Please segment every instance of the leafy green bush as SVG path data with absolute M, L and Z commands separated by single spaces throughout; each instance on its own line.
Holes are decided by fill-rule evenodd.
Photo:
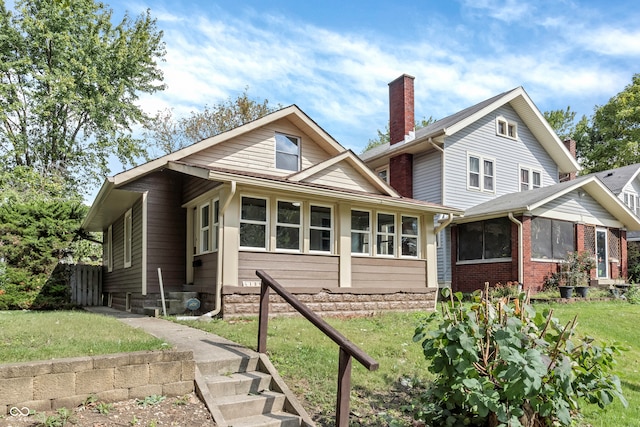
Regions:
M 563 327 L 553 316 L 551 309 L 539 314 L 526 300 L 526 294 L 521 294 L 511 301 L 505 298 L 492 300 L 487 293 L 477 292 L 470 304 L 464 304 L 460 293 L 452 294 L 445 288 L 448 301 L 441 304 L 442 314 L 434 313 L 424 318 L 416 329 L 414 341 L 422 343 L 424 356 L 431 361 L 430 370 L 436 377 L 433 384 L 420 398 L 415 416 L 430 425 L 447 426 L 477 425 L 484 426 L 518 426 L 571 425 L 573 417 L 579 414 L 581 402 L 595 403 L 604 408 L 617 397 L 626 405 L 618 378 L 610 373 L 617 349 L 612 346 L 597 346 L 591 338 L 574 339 L 576 319 Z M 437 322 L 435 329 L 430 327 Z
M 628 302 L 632 304 L 640 304 L 640 286 L 639 286 L 635 284 L 631 286 L 630 286 L 628 290 L 624 295 Z

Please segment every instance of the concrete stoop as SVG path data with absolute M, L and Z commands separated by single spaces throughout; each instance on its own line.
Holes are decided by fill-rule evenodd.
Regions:
M 196 362 L 196 389 L 210 411 L 217 426 L 224 427 L 278 427 L 309 427 L 314 425 L 310 418 L 281 379 L 266 356 L 256 354 L 252 355 L 240 355 L 224 360 Z
M 167 315 L 176 315 L 183 314 L 187 311 L 186 304 L 187 300 L 198 297 L 198 292 L 168 292 L 165 297 L 165 304 Z M 153 317 L 160 317 L 162 314 L 162 299 L 160 298 L 150 303 L 156 305 L 144 305 L 142 314 Z

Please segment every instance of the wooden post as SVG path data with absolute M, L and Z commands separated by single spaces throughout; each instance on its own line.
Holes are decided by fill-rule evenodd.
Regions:
M 349 423 L 350 403 L 351 373 L 352 360 L 350 355 L 341 346 L 339 356 L 338 388 L 337 391 L 336 419 L 336 427 L 348 427 Z
M 268 327 L 269 305 L 269 287 L 267 283 L 262 279 L 261 284 L 259 315 L 259 320 L 258 343 L 258 353 L 266 353 L 267 349 L 267 333 Z

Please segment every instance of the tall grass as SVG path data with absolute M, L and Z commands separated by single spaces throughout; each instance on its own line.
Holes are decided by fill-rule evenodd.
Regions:
M 48 311 L 44 312 L 28 311 L 0 311 L 0 363 L 9 363 L 62 358 L 170 348 L 165 342 L 149 335 L 143 331 L 129 327 L 115 318 L 79 311 Z
M 414 378 L 429 380 L 428 363 L 422 354 L 420 345 L 412 342 L 417 313 L 394 314 L 390 313 L 373 317 L 345 319 L 325 319 L 334 327 L 381 363 L 379 371 L 369 372 L 354 360 L 352 383 L 352 411 L 357 415 L 359 411 L 378 411 L 397 415 L 409 401 L 390 400 L 388 391 L 397 392 L 403 398 L 408 398 L 404 391 Z M 618 401 L 603 410 L 594 405 L 584 407 L 585 418 L 581 425 L 630 427 L 640 425 L 640 327 L 640 306 L 621 302 L 583 302 L 574 304 L 535 304 L 537 311 L 552 307 L 555 316 L 565 323 L 578 314 L 578 334 L 591 336 L 602 342 L 617 342 L 627 349 L 615 358 L 618 362 L 615 373 L 621 378 L 624 394 L 630 404 L 626 409 Z M 272 361 L 287 383 L 297 395 L 303 398 L 308 410 L 331 413 L 335 410 L 338 352 L 338 347 L 303 318 L 277 318 L 270 320 L 267 346 Z M 207 324 L 196 322 L 195 327 L 200 327 L 254 349 L 257 341 L 257 318 L 239 320 L 217 320 Z

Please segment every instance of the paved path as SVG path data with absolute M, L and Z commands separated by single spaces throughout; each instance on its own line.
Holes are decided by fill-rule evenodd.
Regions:
M 174 346 L 179 350 L 192 350 L 195 362 L 211 362 L 227 360 L 234 357 L 251 358 L 258 358 L 258 353 L 231 341 L 208 332 L 203 331 L 162 319 L 120 311 L 107 307 L 95 306 L 93 307 L 85 307 L 85 310 L 95 313 L 114 317 L 133 327 L 141 329 L 154 336 L 166 341 Z

